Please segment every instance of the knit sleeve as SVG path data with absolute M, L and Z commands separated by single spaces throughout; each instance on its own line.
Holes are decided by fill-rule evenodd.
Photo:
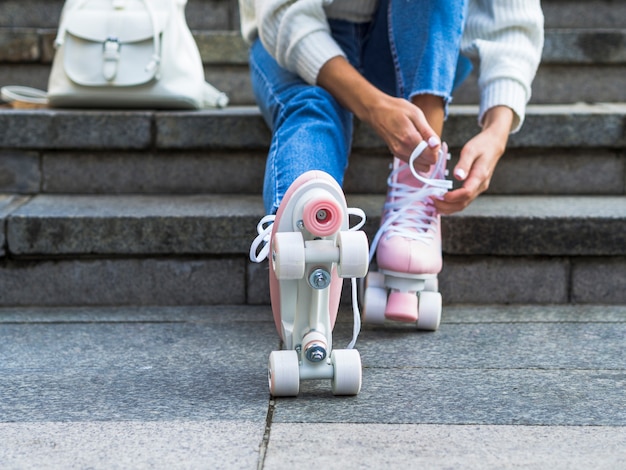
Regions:
M 282 67 L 297 74 L 309 84 L 315 84 L 320 69 L 330 59 L 337 56 L 346 56 L 342 50 L 332 37 L 324 9 L 324 5 L 330 0 L 256 0 L 256 17 L 259 36 L 264 46 Z
M 531 96 L 531 85 L 534 78 L 540 61 L 544 38 L 543 24 L 544 20 L 539 0 L 469 0 L 466 23 L 461 45 L 463 54 L 479 61 L 479 79 L 480 99 L 479 124 L 482 125 L 486 111 L 495 106 L 502 105 L 510 107 L 514 111 L 515 116 L 511 131 L 516 132 L 520 129 L 524 121 L 526 106 Z

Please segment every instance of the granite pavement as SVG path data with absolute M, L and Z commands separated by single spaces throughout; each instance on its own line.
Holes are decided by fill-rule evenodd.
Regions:
M 269 352 L 280 347 L 268 306 L 65 308 L 7 308 L 0 310 L 0 469 L 61 468 L 274 469 L 483 468 L 626 468 L 626 307 L 593 305 L 534 306 L 447 306 L 439 332 L 419 332 L 406 325 L 364 326 L 357 345 L 363 360 L 363 389 L 357 397 L 334 397 L 327 382 L 304 382 L 298 398 L 271 399 L 267 390 L 266 365 Z M 335 333 L 336 348 L 348 343 L 352 326 L 350 310 L 342 310 Z

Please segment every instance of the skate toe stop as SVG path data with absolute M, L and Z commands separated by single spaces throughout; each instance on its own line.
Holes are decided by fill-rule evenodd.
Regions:
M 416 293 L 394 292 L 390 292 L 385 312 L 385 317 L 390 320 L 404 322 L 416 322 L 418 317 L 418 301 Z

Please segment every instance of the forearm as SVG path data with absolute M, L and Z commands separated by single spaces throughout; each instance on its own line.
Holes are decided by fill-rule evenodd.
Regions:
M 343 57 L 334 57 L 323 65 L 318 75 L 317 84 L 328 91 L 343 106 L 354 114 L 358 119 L 366 122 L 370 122 L 370 116 L 372 112 L 386 96 L 386 95 L 371 84 Z
M 423 139 L 429 143 L 429 150 L 424 153 L 416 167 L 420 171 L 426 171 L 430 165 L 436 161 L 440 144 L 440 140 L 437 133 L 429 123 L 423 111 L 416 105 L 404 99 L 391 96 L 381 91 L 369 82 L 343 57 L 335 57 L 324 64 L 318 76 L 317 84 L 326 89 L 343 106 L 352 112 L 360 120 L 370 125 L 375 132 L 385 141 L 392 154 L 407 162 L 411 154 Z

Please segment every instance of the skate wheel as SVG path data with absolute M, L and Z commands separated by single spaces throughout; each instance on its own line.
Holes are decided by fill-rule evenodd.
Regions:
M 270 353 L 268 369 L 268 382 L 271 395 L 277 397 L 297 396 L 299 392 L 299 384 L 300 382 L 298 356 L 296 351 L 292 350 L 287 350 L 283 351 L 274 351 Z
M 277 232 L 274 236 L 272 258 L 273 268 L 277 279 L 282 280 L 303 278 L 305 270 L 305 251 L 303 238 L 301 232 Z
M 438 280 L 436 277 L 432 277 L 434 278 L 426 279 L 423 291 L 435 292 L 438 292 Z
M 438 329 L 440 323 L 442 310 L 442 295 L 438 292 L 423 291 L 419 293 L 419 306 L 417 324 L 417 330 L 434 331 Z
M 370 271 L 367 276 L 366 281 L 366 287 L 376 287 L 383 288 L 385 287 L 384 280 L 384 274 L 376 271 Z
M 377 287 L 384 288 L 384 275 L 376 271 L 371 271 L 371 269 L 365 277 L 360 279 L 358 292 L 359 294 L 359 302 L 361 306 L 365 306 L 365 293 L 368 288 L 373 287 Z
M 402 322 L 416 322 L 418 318 L 418 300 L 415 292 L 406 292 L 392 291 L 389 295 L 385 312 L 385 317 L 390 320 Z
M 369 265 L 369 247 L 367 237 L 363 231 L 339 231 L 337 239 L 337 244 L 339 248 L 339 262 L 337 266 L 337 270 L 340 277 L 347 278 L 359 278 L 364 277 L 367 273 Z
M 365 279 L 366 284 L 365 287 L 376 287 L 385 288 L 385 275 L 376 271 L 370 271 Z
M 306 203 L 303 209 L 303 222 L 306 229 L 313 235 L 319 237 L 326 237 L 338 232 L 341 228 L 343 220 L 343 210 L 339 202 L 331 198 L 331 195 L 323 196 L 320 195 L 313 198 Z
M 339 350 L 333 350 L 331 354 L 331 359 L 334 369 L 333 379 L 331 380 L 332 392 L 335 395 L 357 395 L 360 391 L 362 380 L 362 366 L 359 352 L 355 349 L 341 349 Z
M 362 319 L 364 323 L 380 324 L 384 324 L 385 320 L 385 312 L 387 301 L 387 292 L 383 287 L 368 286 L 365 290 L 364 299 L 362 307 Z

